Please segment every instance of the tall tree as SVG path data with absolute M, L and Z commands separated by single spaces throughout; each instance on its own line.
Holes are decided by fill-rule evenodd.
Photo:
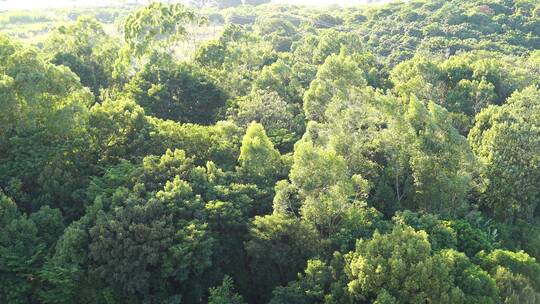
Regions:
M 164 4 L 160 2 L 155 2 L 140 9 L 128 16 L 124 24 L 124 37 L 126 42 L 135 55 L 139 56 L 154 48 L 164 48 L 170 52 L 175 43 L 185 38 L 188 32 L 187 26 L 191 23 L 195 22 L 197 18 L 194 12 L 181 4 Z
M 535 190 L 540 181 L 540 156 L 538 152 L 540 148 L 540 90 L 533 86 L 513 94 L 504 105 L 490 107 L 483 111 L 476 117 L 477 121 L 469 136 L 469 140 L 473 149 L 484 165 L 482 176 L 486 179 L 487 185 L 481 196 L 481 202 L 497 219 L 513 223 L 518 219 L 530 220 L 540 215 L 540 194 Z
M 209 304 L 243 304 L 244 302 L 241 296 L 235 293 L 234 292 L 233 280 L 229 276 L 225 276 L 223 280 L 222 285 L 210 289 L 210 295 L 208 301 Z
M 283 165 L 282 165 L 279 151 L 275 149 L 273 144 L 267 136 L 265 130 L 261 124 L 253 122 L 248 127 L 245 135 L 242 140 L 242 144 L 240 149 L 239 162 L 239 172 L 247 181 L 268 186 L 273 186 L 278 177 L 283 174 Z
M 38 210 L 41 205 L 60 207 L 71 217 L 80 215 L 82 211 L 82 202 L 78 196 L 88 180 L 89 173 L 87 159 L 88 136 L 86 131 L 88 107 L 93 101 L 92 94 L 80 84 L 75 74 L 65 67 L 59 67 L 43 61 L 34 49 L 25 48 L 5 37 L 0 35 L 0 96 L 4 98 L 0 104 L 0 121 L 3 125 L 0 129 L 0 186 L 25 210 Z
M 408 226 L 402 227 L 397 226 L 390 234 L 383 234 L 375 233 L 372 240 L 363 240 L 358 243 L 356 250 L 350 254 L 350 281 L 348 285 L 349 291 L 358 299 L 364 299 L 386 303 L 381 301 L 388 298 L 397 303 L 407 302 L 414 303 L 428 302 L 447 303 L 463 303 L 463 292 L 453 283 L 452 270 L 452 265 L 445 260 L 444 256 L 433 254 L 426 233 L 422 231 L 417 232 Z
M 316 254 L 319 243 L 318 235 L 313 227 L 307 223 L 302 221 L 298 218 L 280 214 L 273 214 L 262 217 L 255 217 L 250 230 L 250 237 L 245 246 L 250 260 L 250 265 L 251 275 L 256 276 L 259 278 L 253 291 L 253 299 L 257 301 L 267 301 L 270 296 L 270 291 L 275 287 L 279 285 L 284 285 L 295 278 L 298 272 L 304 268 L 308 259 Z
M 310 84 L 310 88 L 305 92 L 304 99 L 304 110 L 307 118 L 316 121 L 325 121 L 325 112 L 329 103 L 336 99 L 344 100 L 350 98 L 355 89 L 361 89 L 367 85 L 362 72 L 351 58 L 342 53 L 339 55 L 330 55 L 318 69 L 316 79 Z
M 104 30 L 102 24 L 96 20 L 84 16 L 80 16 L 75 23 L 66 26 L 62 25 L 57 28 L 49 35 L 44 43 L 44 51 L 49 54 L 52 63 L 69 67 L 79 77 L 82 84 L 91 89 L 95 97 L 99 97 L 101 90 L 107 88 L 111 84 L 113 68 L 120 47 L 117 41 L 111 38 Z
M 180 122 L 189 122 L 201 124 L 213 124 L 223 110 L 227 97 L 223 89 L 219 87 L 212 77 L 197 67 L 186 63 L 176 63 L 171 57 L 154 54 L 126 86 L 127 93 L 140 105 L 145 109 L 147 114 L 164 119 L 168 119 Z

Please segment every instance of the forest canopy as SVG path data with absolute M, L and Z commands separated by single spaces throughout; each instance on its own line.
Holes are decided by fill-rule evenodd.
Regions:
M 0 12 L 0 303 L 26 304 L 81 303 L 208 303 L 212 304 L 473 303 L 539 304 L 540 292 L 540 3 L 536 0 L 415 0 L 376 5 L 320 8 L 225 0 L 221 1 L 193 1 L 188 5 L 166 2 L 108 8 L 61 10 L 49 15 L 38 12 Z

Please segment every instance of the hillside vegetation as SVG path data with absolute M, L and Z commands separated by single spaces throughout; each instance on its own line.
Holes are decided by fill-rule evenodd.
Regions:
M 540 2 L 534 0 L 415 0 L 374 6 L 336 7 L 309 7 L 250 3 L 193 1 L 193 7 L 156 2 L 148 5 L 45 12 L 2 12 L 0 18 L 0 304 L 100 303 L 323 304 L 475 303 L 540 304 Z

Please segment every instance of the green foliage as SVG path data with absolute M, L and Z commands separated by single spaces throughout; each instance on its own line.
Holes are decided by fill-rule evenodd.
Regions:
M 432 101 L 444 107 L 451 112 L 453 123 L 463 134 L 467 134 L 474 121 L 474 116 L 484 108 L 492 104 L 500 104 L 516 90 L 526 87 L 533 81 L 528 75 L 526 64 L 517 57 L 503 56 L 499 53 L 489 52 L 471 52 L 453 56 L 447 60 L 429 59 L 419 56 L 399 64 L 389 73 L 394 86 L 394 91 L 399 94 L 405 96 L 413 95 L 423 100 Z
M 98 214 L 96 223 L 89 231 L 91 240 L 89 246 L 89 257 L 93 263 L 90 272 L 106 282 L 121 293 L 123 297 L 134 300 L 138 298 L 155 296 L 163 293 L 170 294 L 172 286 L 180 286 L 185 282 L 194 282 L 194 278 L 201 275 L 204 270 L 211 265 L 210 259 L 212 241 L 206 231 L 206 225 L 196 222 L 187 222 L 178 226 L 177 221 L 184 221 L 189 219 L 175 219 L 174 214 L 180 211 L 178 206 L 173 207 L 158 201 L 149 201 L 133 198 L 125 202 L 125 206 L 117 209 L 111 214 Z M 174 188 L 170 189 L 166 186 L 165 191 L 179 191 Z
M 197 12 L 179 4 L 154 3 L 143 7 L 127 5 L 104 8 L 53 9 L 47 12 L 0 12 L 1 32 L 24 39 L 25 45 L 0 34 L 0 303 L 136 303 L 296 303 L 300 304 L 405 303 L 539 303 L 540 295 L 539 154 L 540 4 L 533 0 L 436 0 L 395 2 L 374 6 L 311 8 L 278 4 L 258 5 L 265 1 L 192 1 Z
M 253 84 L 252 94 L 262 90 L 265 91 L 273 91 L 288 104 L 301 102 L 298 97 L 298 96 L 303 94 L 303 84 L 299 81 L 301 81 L 300 77 L 296 76 L 290 63 L 290 59 L 278 59 L 277 61 L 270 65 L 264 67 L 256 79 Z
M 419 209 L 452 214 L 464 207 L 467 196 L 472 186 L 472 176 L 475 172 L 473 167 L 476 162 L 465 139 L 451 126 L 448 112 L 431 102 L 426 107 L 414 98 L 410 100 L 406 115 L 410 127 L 416 136 L 412 143 L 415 149 L 411 153 L 410 163 L 413 173 L 415 188 L 415 204 Z M 437 172 L 432 171 L 437 166 Z
M 346 291 L 346 286 L 347 278 L 344 269 L 344 263 L 343 256 L 336 252 L 328 264 L 318 259 L 313 259 L 308 261 L 304 274 L 299 274 L 298 280 L 290 282 L 286 287 L 278 287 L 274 290 L 272 300 L 269 302 L 273 304 L 290 303 L 300 304 L 309 303 L 354 303 L 354 299 Z
M 348 97 L 334 98 L 325 111 L 326 122 L 320 124 L 314 123 L 308 124 L 307 131 L 302 141 L 311 141 L 316 145 L 335 151 L 337 156 L 347 160 L 345 172 L 351 177 L 356 176 L 361 182 L 364 193 L 368 193 L 367 199 L 385 213 L 390 214 L 397 209 L 404 208 L 449 214 L 461 213 L 467 207 L 466 199 L 474 185 L 472 178 L 475 171 L 475 159 L 466 141 L 450 124 L 448 113 L 440 107 L 432 103 L 425 105 L 413 98 L 405 101 L 382 95 L 368 88 L 349 93 Z
M 225 103 L 227 96 L 211 77 L 196 67 L 186 64 L 177 64 L 167 57 L 156 56 L 151 57 L 149 62 L 137 73 L 126 87 L 127 94 L 133 98 L 138 104 L 144 108 L 147 114 L 163 119 L 168 119 L 180 122 L 191 122 L 205 125 L 215 122 Z
M 501 298 L 507 303 L 524 303 L 528 304 L 536 303 L 540 296 L 540 294 L 532 288 L 527 278 L 520 274 L 515 274 L 503 267 L 499 267 L 494 275 L 500 292 Z
M 84 161 L 84 148 L 88 146 L 86 128 L 87 107 L 92 101 L 91 93 L 80 85 L 76 76 L 67 69 L 44 62 L 33 49 L 26 49 L 0 35 L 0 80 L 0 96 L 4 98 L 0 104 L 0 120 L 2 124 L 0 131 L 0 147 L 2 161 L 0 165 L 0 186 L 25 210 L 37 210 L 41 205 L 61 206 L 70 217 L 81 213 L 78 192 L 87 180 Z
M 125 20 L 124 27 L 124 38 L 126 42 L 135 55 L 139 56 L 154 48 L 169 48 L 180 39 L 184 39 L 187 33 L 186 25 L 192 22 L 196 22 L 196 16 L 194 12 L 179 4 L 163 4 L 159 2 L 155 2 L 140 9 L 132 14 Z
M 217 41 L 210 40 L 199 48 L 195 56 L 194 60 L 203 67 L 215 69 L 219 69 L 223 64 L 227 55 L 227 49 L 225 45 Z
M 225 26 L 218 41 L 208 42 L 200 47 L 195 56 L 195 60 L 200 64 L 213 76 L 214 76 L 231 97 L 246 96 L 251 90 L 252 81 L 257 78 L 262 68 L 273 63 L 277 60 L 277 55 L 265 41 L 254 35 L 247 29 L 238 25 L 229 24 Z M 208 57 L 211 61 L 205 61 Z
M 329 103 L 334 99 L 338 99 L 345 100 L 351 98 L 351 94 L 355 88 L 363 88 L 366 84 L 361 71 L 356 65 L 352 59 L 341 54 L 329 56 L 319 68 L 317 72 L 317 77 L 311 84 L 309 89 L 304 96 L 304 110 L 307 118 L 311 120 L 320 121 L 325 121 L 325 111 Z
M 482 250 L 486 251 L 490 251 L 497 246 L 486 232 L 479 228 L 472 225 L 468 221 L 462 220 L 454 220 L 449 223 L 449 226 L 456 232 L 457 238 L 457 248 L 460 252 L 464 252 L 467 256 L 471 257 Z
M 536 224 L 527 222 L 523 220 L 519 220 L 512 224 L 504 223 L 493 223 L 492 226 L 500 236 L 500 240 L 504 248 L 515 250 L 523 250 L 538 260 L 540 257 L 540 247 L 538 247 L 540 239 L 540 227 Z
M 375 231 L 384 231 L 389 230 L 390 226 L 389 223 L 383 220 L 383 215 L 373 207 L 365 207 L 357 203 L 346 211 L 341 220 L 339 230 L 330 236 L 331 244 L 331 249 L 339 249 L 340 252 L 348 252 L 353 250 L 356 244 L 356 240 L 361 239 L 370 239 Z
M 435 215 L 429 214 L 419 214 L 407 211 L 397 213 L 393 220 L 396 224 L 409 226 L 417 230 L 422 230 L 428 233 L 428 239 L 434 251 L 436 251 L 447 248 L 455 248 L 457 243 L 457 232 L 451 227 L 450 222 L 441 220 Z
M 438 218 L 438 216 L 430 214 L 419 214 L 408 211 L 404 211 L 396 214 L 393 220 L 397 224 L 404 224 L 412 227 L 418 230 L 423 230 L 427 232 L 429 236 L 429 240 L 432 246 L 433 250 L 438 250 L 452 248 L 464 253 L 469 257 L 473 257 L 479 252 L 483 250 L 490 251 L 498 245 L 488 233 L 488 232 L 473 224 L 466 220 L 443 220 Z
M 51 57 L 51 62 L 58 65 L 63 65 L 69 67 L 80 79 L 82 85 L 90 88 L 96 97 L 100 95 L 100 90 L 107 88 L 111 83 L 112 79 L 112 70 L 114 63 L 117 59 L 117 53 L 119 50 L 118 42 L 106 34 L 102 25 L 97 20 L 86 17 L 79 17 L 74 24 L 66 26 L 59 26 L 49 35 L 44 43 L 44 49 Z
M 445 260 L 453 265 L 452 275 L 457 286 L 463 292 L 465 296 L 463 303 L 497 303 L 499 300 L 499 292 L 495 280 L 485 271 L 480 268 L 480 266 L 474 264 L 469 260 L 465 254 L 452 250 L 444 250 L 442 254 Z
M 261 37 L 270 42 L 274 50 L 284 52 L 290 51 L 292 43 L 298 35 L 298 30 L 293 23 L 286 19 L 287 16 L 280 16 L 278 15 L 272 18 L 258 18 L 256 22 L 255 27 Z M 266 0 L 253 0 L 249 2 L 266 2 Z
M 444 255 L 433 254 L 426 233 L 422 231 L 416 232 L 413 228 L 396 226 L 391 233 L 383 235 L 376 232 L 371 240 L 360 240 L 355 251 L 349 255 L 350 281 L 348 285 L 349 290 L 356 298 L 370 300 L 387 301 L 393 297 L 399 302 L 419 303 L 426 301 L 441 303 L 464 303 L 464 293 L 453 283 L 452 266 Z
M 242 140 L 242 144 L 240 148 L 240 154 L 238 159 L 239 163 L 239 173 L 246 181 L 263 185 L 272 185 L 282 173 L 282 165 L 279 152 L 274 148 L 273 144 L 267 136 L 262 125 L 257 123 L 251 123 L 248 128 Z
M 250 258 L 251 262 L 250 268 L 253 274 L 260 278 L 254 287 L 259 300 L 260 301 L 268 300 L 269 294 L 273 287 L 285 284 L 295 278 L 296 274 L 305 267 L 307 259 L 315 255 L 319 244 L 318 236 L 313 227 L 297 218 L 281 214 L 274 214 L 255 218 L 250 229 L 250 238 L 246 245 L 246 249 Z
M 539 135 L 540 129 L 540 91 L 534 87 L 529 87 L 521 91 L 514 93 L 504 105 L 490 107 L 478 114 L 476 125 L 471 131 L 469 138 L 472 148 L 484 165 L 481 176 L 486 179 L 487 186 L 481 196 L 481 202 L 497 219 L 514 222 L 518 219 L 530 220 L 538 214 L 538 208 L 540 197 L 536 188 L 540 181 L 537 169 L 540 163 L 538 151 L 540 147 Z
M 291 181 L 298 187 L 300 195 L 305 199 L 301 208 L 302 216 L 315 225 L 323 235 L 330 235 L 335 232 L 348 208 L 352 206 L 350 203 L 354 194 L 353 181 L 347 176 L 345 160 L 341 157 L 331 150 L 326 150 L 314 147 L 309 143 L 304 143 L 297 146 L 294 157 L 294 162 L 290 174 Z
M 48 206 L 44 206 L 38 211 L 29 216 L 20 213 L 15 203 L 0 190 L 0 296 L 0 300 L 12 303 L 26 303 L 30 301 L 36 301 L 36 297 L 33 291 L 38 285 L 38 273 L 50 251 L 54 248 L 57 239 L 63 232 L 64 227 L 61 212 L 57 209 L 52 209 Z
M 292 146 L 298 139 L 303 127 L 302 117 L 297 106 L 288 104 L 276 93 L 272 91 L 264 91 L 260 90 L 253 92 L 245 98 L 238 100 L 237 107 L 231 114 L 234 121 L 240 126 L 247 127 L 250 123 L 255 122 L 260 123 L 267 131 L 268 135 L 280 150 L 288 151 L 292 150 Z
M 103 103 L 94 105 L 90 111 L 89 122 L 89 131 L 93 141 L 92 145 L 101 159 L 105 162 L 111 162 L 127 156 L 133 157 L 137 155 L 134 151 L 140 149 L 143 143 L 145 130 L 147 128 L 148 122 L 143 109 L 130 99 L 123 98 L 116 100 L 105 100 Z
M 534 259 L 524 252 L 515 252 L 498 249 L 490 253 L 481 252 L 478 257 L 481 266 L 485 269 L 494 277 L 500 292 L 501 298 L 505 303 L 535 303 L 540 297 L 540 265 Z
M 437 1 L 413 2 L 402 5 L 391 4 L 378 9 L 373 9 L 366 12 L 367 21 L 361 24 L 361 29 L 367 31 L 365 40 L 369 46 L 375 49 L 375 53 L 384 57 L 386 62 L 393 66 L 400 62 L 413 56 L 416 50 L 443 55 L 452 55 L 459 51 L 482 50 L 493 50 L 507 54 L 522 54 L 538 48 L 538 21 L 534 14 L 538 6 L 528 1 L 503 1 L 499 0 L 483 1 Z
M 233 287 L 233 280 L 228 276 L 224 276 L 223 282 L 221 286 L 215 287 L 210 289 L 210 294 L 208 304 L 240 304 L 244 303 L 244 302 L 241 296 L 233 292 L 234 285 Z

